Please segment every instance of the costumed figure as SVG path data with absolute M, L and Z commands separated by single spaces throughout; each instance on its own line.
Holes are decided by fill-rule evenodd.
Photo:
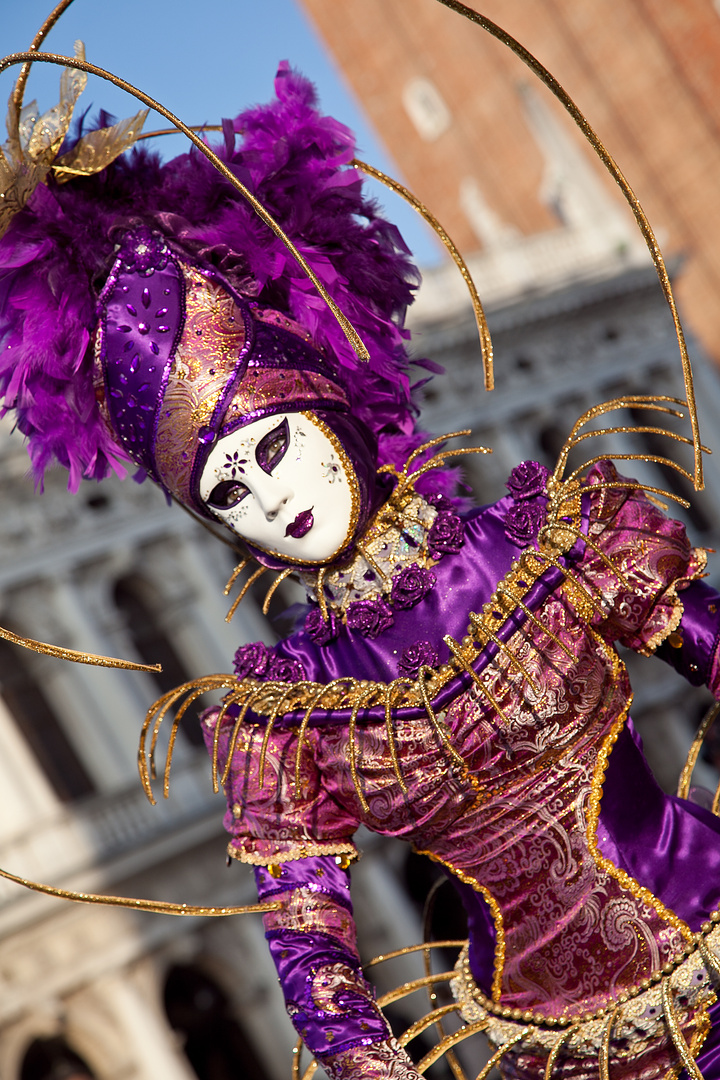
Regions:
M 254 867 L 269 942 L 292 1019 L 310 1052 L 334 1078 L 417 1077 L 417 1070 L 390 1032 L 361 970 L 349 897 L 358 825 L 407 840 L 446 869 L 468 910 L 469 936 L 452 984 L 467 1031 L 484 1030 L 507 1077 L 611 1077 L 720 1076 L 720 1014 L 714 987 L 720 974 L 720 822 L 710 811 L 660 792 L 628 719 L 631 691 L 617 644 L 673 662 L 691 682 L 719 691 L 720 596 L 700 581 L 707 558 L 646 493 L 604 459 L 568 472 L 567 453 L 585 439 L 588 420 L 631 405 L 654 421 L 681 403 L 648 397 L 612 401 L 579 420 L 554 471 L 529 461 L 516 466 L 499 503 L 469 510 L 457 502 L 449 451 L 417 430 L 403 317 L 417 279 L 402 239 L 363 194 L 348 129 L 317 111 L 311 85 L 282 64 L 273 102 L 224 123 L 220 160 L 274 219 L 276 233 L 198 150 L 163 165 L 143 149 L 100 157 L 100 145 L 123 149 L 120 127 L 56 138 L 34 190 L 15 188 L 0 249 L 0 386 L 28 442 L 37 478 L 51 460 L 69 467 L 71 486 L 133 463 L 197 516 L 227 526 L 246 546 L 249 584 L 268 570 L 300 577 L 310 604 L 303 627 L 272 649 L 258 642 L 237 649 L 234 674 L 200 679 L 157 702 L 143 733 L 143 777 L 150 792 L 149 763 L 162 717 L 213 688 L 226 695 L 202 720 L 216 778 L 228 795 L 229 855 Z M 364 362 L 296 257 L 299 251 L 370 354 Z M 20 110 L 16 153 L 23 152 Z

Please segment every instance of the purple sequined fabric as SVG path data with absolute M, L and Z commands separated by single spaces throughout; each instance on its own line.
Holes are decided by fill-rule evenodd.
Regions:
M 105 287 L 100 296 L 101 361 L 107 391 L 106 404 L 113 425 L 124 447 L 149 475 L 159 481 L 154 455 L 155 426 L 169 367 L 184 321 L 183 307 L 184 291 L 183 276 L 178 263 L 162 240 L 145 227 L 124 235 L 118 257 Z

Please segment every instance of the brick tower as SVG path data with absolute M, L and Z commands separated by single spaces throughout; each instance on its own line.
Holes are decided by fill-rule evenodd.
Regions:
M 465 254 L 539 236 L 551 238 L 563 230 L 576 234 L 607 213 L 617 228 L 613 243 L 626 243 L 632 219 L 610 180 L 570 121 L 530 71 L 499 42 L 432 0 L 301 0 L 412 190 L 436 213 Z M 582 109 L 631 182 L 667 254 L 687 257 L 678 291 L 685 315 L 716 359 L 720 358 L 720 20 L 717 1 L 620 0 L 610 6 L 587 0 L 476 0 L 475 6 L 510 32 L 547 66 Z

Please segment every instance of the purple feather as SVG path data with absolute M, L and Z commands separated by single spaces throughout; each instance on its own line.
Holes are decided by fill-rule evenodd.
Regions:
M 342 123 L 317 111 L 314 87 L 282 62 L 275 81 L 276 100 L 223 122 L 223 142 L 214 149 L 271 213 L 301 251 L 370 350 L 370 362 L 359 363 L 338 324 L 290 253 L 203 156 L 194 149 L 166 164 L 143 148 L 132 151 L 95 176 L 39 188 L 0 242 L 0 391 L 4 412 L 15 411 L 19 429 L 27 436 L 34 474 L 40 486 L 45 468 L 57 460 L 69 470 L 69 487 L 76 491 L 83 477 L 100 479 L 111 471 L 123 474 L 127 459 L 104 422 L 96 402 L 92 374 L 92 344 L 97 296 L 112 263 L 115 245 L 123 228 L 145 222 L 192 258 L 219 270 L 242 292 L 291 315 L 308 330 L 346 385 L 354 415 L 372 431 L 379 444 L 379 463 L 401 466 L 409 453 L 426 438 L 415 426 L 418 410 L 411 396 L 404 316 L 420 278 L 396 227 L 381 218 L 375 203 L 364 196 L 361 176 L 348 165 L 354 154 L 354 136 Z M 454 472 L 439 469 L 425 475 L 420 485 L 425 491 L 454 492 Z M 112 121 L 103 114 L 100 127 Z

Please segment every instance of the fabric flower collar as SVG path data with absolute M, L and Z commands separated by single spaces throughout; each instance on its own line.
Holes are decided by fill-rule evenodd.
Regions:
M 459 552 L 464 540 L 464 527 L 451 502 L 442 495 L 431 496 L 428 500 L 413 492 L 408 494 L 401 509 L 389 503 L 380 510 L 359 543 L 352 561 L 323 575 L 321 588 L 325 605 L 314 606 L 306 618 L 305 629 L 318 645 L 326 645 L 338 635 L 341 625 L 374 639 L 394 623 L 394 611 L 414 608 L 436 585 L 436 576 L 432 568 L 447 554 Z M 301 575 L 309 595 L 315 599 L 320 584 L 315 575 Z

